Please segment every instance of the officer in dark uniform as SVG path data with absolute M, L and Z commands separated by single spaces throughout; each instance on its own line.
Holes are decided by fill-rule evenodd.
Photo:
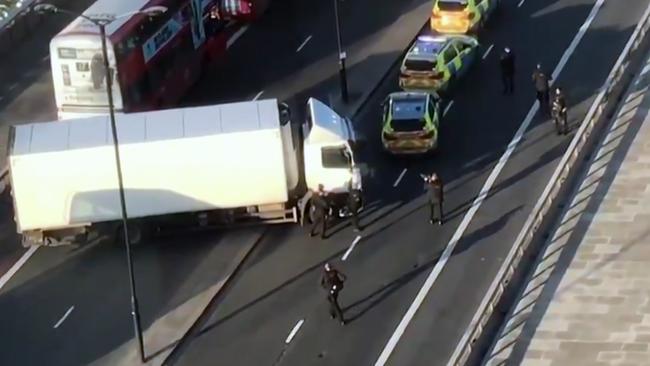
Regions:
M 312 227 L 310 233 L 310 237 L 315 236 L 319 225 L 321 227 L 321 239 L 324 239 L 326 234 L 327 222 L 329 218 L 329 212 L 330 208 L 326 198 L 326 194 L 324 188 L 322 184 L 319 184 L 318 189 L 315 193 L 311 199 L 312 204 L 314 211 L 314 219 L 312 223 Z
M 555 121 L 556 125 L 556 130 L 559 135 L 567 135 L 569 132 L 567 117 L 567 109 L 568 111 L 567 103 L 565 95 L 563 91 L 560 87 L 556 87 L 553 94 L 552 111 L 552 115 Z
M 500 58 L 500 64 L 501 74 L 503 86 L 503 94 L 514 94 L 514 84 L 515 62 L 515 56 L 511 49 L 506 46 Z
M 549 94 L 550 82 L 552 79 L 549 74 L 542 70 L 541 64 L 537 64 L 536 68 L 532 74 L 532 78 L 536 91 L 536 97 L 539 102 L 540 106 L 540 111 L 549 111 Z
M 361 191 L 357 189 L 351 189 L 347 201 L 347 207 L 349 211 L 351 216 L 351 220 L 355 231 L 358 232 L 362 230 L 359 221 L 359 212 L 362 206 L 362 198 Z
M 342 310 L 338 302 L 338 294 L 343 288 L 344 282 L 347 277 L 342 273 L 335 269 L 327 262 L 324 267 L 324 271 L 321 278 L 321 285 L 327 292 L 327 298 L 330 306 L 329 308 L 329 312 L 332 319 L 338 318 L 342 325 L 345 325 L 345 321 Z
M 430 176 L 424 176 L 425 188 L 427 192 L 428 200 L 430 208 L 430 219 L 429 221 L 432 225 L 436 222 L 442 226 L 443 220 L 443 184 L 441 180 L 435 172 Z

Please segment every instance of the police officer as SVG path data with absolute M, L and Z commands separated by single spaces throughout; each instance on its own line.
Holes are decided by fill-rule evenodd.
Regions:
M 546 72 L 542 70 L 542 65 L 538 63 L 532 75 L 532 79 L 534 83 L 536 91 L 536 97 L 539 102 L 540 106 L 540 110 L 549 110 L 549 84 L 552 79 Z
M 553 117 L 555 121 L 556 125 L 557 135 L 566 135 L 569 131 L 567 119 L 567 104 L 565 96 L 563 91 L 560 87 L 556 87 L 553 94 L 552 111 Z
M 347 201 L 347 207 L 349 211 L 351 216 L 351 220 L 354 227 L 354 231 L 358 232 L 362 230 L 361 226 L 360 226 L 358 214 L 362 206 L 362 197 L 360 189 L 351 189 Z
M 443 189 L 444 189 L 442 181 L 435 172 L 430 176 L 424 176 L 425 188 L 427 192 L 429 205 L 430 209 L 430 224 L 434 224 L 436 222 L 442 226 L 443 220 Z M 436 216 L 436 210 L 438 211 Z
M 334 268 L 327 262 L 324 267 L 324 271 L 321 277 L 321 285 L 327 292 L 327 299 L 329 303 L 329 312 L 332 319 L 338 318 L 342 325 L 345 325 L 345 321 L 342 310 L 338 302 L 338 297 L 339 293 L 343 288 L 344 282 L 347 278 L 345 275 Z
M 315 193 L 311 199 L 312 204 L 314 212 L 314 219 L 312 223 L 312 227 L 310 233 L 310 237 L 315 236 L 319 225 L 321 228 L 321 239 L 325 238 L 327 223 L 329 216 L 329 212 L 330 208 L 326 196 L 323 185 L 319 183 L 318 189 Z
M 507 47 L 505 47 L 501 55 L 500 60 L 500 64 L 501 74 L 503 86 L 503 94 L 513 94 L 514 90 L 514 84 L 515 62 L 515 56 L 511 49 Z

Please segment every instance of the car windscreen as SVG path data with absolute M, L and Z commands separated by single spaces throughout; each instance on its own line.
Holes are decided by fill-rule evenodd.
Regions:
M 431 71 L 435 69 L 435 62 L 427 60 L 415 59 L 407 59 L 404 64 L 404 65 L 407 70 L 414 71 Z
M 425 122 L 423 117 L 419 119 L 394 119 L 391 124 L 392 127 L 395 132 L 415 132 L 424 130 Z
M 453 0 L 442 0 L 438 2 L 438 8 L 442 11 L 461 11 L 465 10 L 467 6 L 467 2 L 463 1 Z
M 407 100 L 394 101 L 392 109 L 392 119 L 391 126 L 395 132 L 409 132 L 420 131 L 424 128 L 425 124 L 424 118 L 426 105 L 426 98 L 414 98 Z

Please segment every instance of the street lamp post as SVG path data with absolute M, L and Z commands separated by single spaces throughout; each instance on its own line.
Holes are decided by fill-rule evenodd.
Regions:
M 346 53 L 342 49 L 342 40 L 340 26 L 338 0 L 333 0 L 334 4 L 335 20 L 336 25 L 337 41 L 338 48 L 339 68 L 339 73 L 341 93 L 342 99 L 344 103 L 348 103 L 348 94 L 347 79 L 345 61 L 346 57 Z
M 83 18 L 93 23 L 99 28 L 101 40 L 103 60 L 106 82 L 109 112 L 112 134 L 118 182 L 122 221 L 122 229 L 126 251 L 128 272 L 131 297 L 131 311 L 134 329 L 135 334 L 138 342 L 138 349 L 141 363 L 146 361 L 137 295 L 130 244 L 128 229 L 128 217 L 126 207 L 118 139 L 114 110 L 114 106 L 112 84 L 112 77 L 109 63 L 106 39 L 106 26 L 119 18 L 136 14 L 142 14 L 152 16 L 159 15 L 167 11 L 167 7 L 156 6 L 137 11 L 115 16 L 93 17 L 75 13 L 64 9 L 61 9 L 51 4 L 40 4 L 34 7 L 35 11 L 39 12 L 64 13 Z

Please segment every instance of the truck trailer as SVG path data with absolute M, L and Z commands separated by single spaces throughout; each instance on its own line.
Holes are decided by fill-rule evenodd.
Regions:
M 344 202 L 352 188 L 362 190 L 361 173 L 354 154 L 355 136 L 351 121 L 312 97 L 306 104 L 306 119 L 298 123 L 292 120 L 292 111 L 287 105 L 274 99 L 116 115 L 121 168 L 131 244 L 138 243 L 148 236 L 169 228 L 208 227 L 249 223 L 304 223 L 309 210 L 311 193 L 321 185 L 332 194 L 333 202 Z M 109 116 L 96 116 L 85 118 L 11 126 L 8 159 L 11 194 L 17 230 L 22 236 L 24 245 L 58 245 L 87 240 L 90 235 L 120 235 L 122 219 L 116 161 Z

